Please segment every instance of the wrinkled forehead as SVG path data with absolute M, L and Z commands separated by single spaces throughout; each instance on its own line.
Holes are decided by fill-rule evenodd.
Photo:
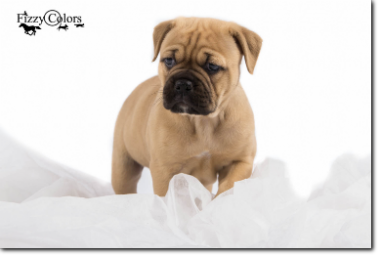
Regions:
M 161 47 L 161 58 L 174 57 L 178 63 L 185 61 L 191 61 L 196 62 L 201 65 L 208 61 L 224 66 L 227 65 L 226 60 L 230 60 L 239 56 L 239 50 L 233 38 L 229 33 L 225 24 L 220 24 L 209 22 L 196 22 L 189 24 L 180 24 L 175 26 L 166 36 Z

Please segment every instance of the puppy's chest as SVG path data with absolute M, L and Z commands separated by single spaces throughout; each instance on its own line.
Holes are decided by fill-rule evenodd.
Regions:
M 203 175 L 207 176 L 210 175 L 214 176 L 220 169 L 232 163 L 236 158 L 239 153 L 242 146 L 242 134 L 236 126 L 239 124 L 228 124 L 226 125 L 221 122 L 215 123 L 207 120 L 196 122 L 191 128 L 189 125 L 189 130 L 182 134 L 175 140 L 176 142 L 181 141 L 180 146 L 175 148 L 175 152 L 171 153 L 176 162 L 182 164 L 178 167 L 180 172 L 195 175 L 194 173 L 198 173 L 199 176 Z M 249 139 L 245 136 L 245 140 Z
M 183 165 L 178 173 L 183 173 L 188 174 L 194 176 L 200 180 L 205 185 L 214 183 L 216 181 L 218 172 L 225 166 L 229 166 L 232 162 L 230 158 L 223 158 L 218 154 L 212 152 L 212 151 L 205 150 L 195 155 L 190 156 L 182 161 Z
M 183 170 L 180 172 L 193 175 L 199 178 L 202 178 L 213 177 L 216 172 L 216 169 L 214 163 L 215 156 L 211 156 L 213 155 L 207 150 L 205 150 L 200 153 L 188 157 L 183 159 L 182 163 L 184 164 L 183 166 Z
M 202 137 L 193 144 L 197 147 L 190 147 L 186 149 L 191 151 L 188 151 L 186 156 L 181 156 L 183 157 L 182 161 L 188 172 L 196 170 L 201 171 L 204 173 L 211 173 L 215 172 L 220 169 L 220 168 L 229 164 L 233 161 L 234 157 L 230 150 L 231 148 L 214 139 L 214 140 L 210 137 Z
M 234 150 L 238 145 L 242 143 L 242 137 L 238 130 L 234 129 L 226 129 L 222 127 L 217 128 L 219 129 L 206 128 L 202 128 L 202 130 L 198 130 L 196 135 L 192 141 L 193 151 L 192 155 L 202 159 L 207 158 L 215 160 L 216 159 L 225 158 L 228 156 L 232 157 Z

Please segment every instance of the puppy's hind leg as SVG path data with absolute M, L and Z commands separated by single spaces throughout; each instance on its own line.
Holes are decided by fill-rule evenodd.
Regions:
M 143 168 L 141 165 L 131 158 L 129 154 L 126 151 L 114 149 L 113 151 L 112 164 L 112 185 L 114 190 L 116 194 L 128 194 L 137 193 L 137 184 L 141 176 Z

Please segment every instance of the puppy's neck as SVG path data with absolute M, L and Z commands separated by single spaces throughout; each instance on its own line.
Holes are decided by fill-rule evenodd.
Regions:
M 185 117 L 189 119 L 189 121 L 193 126 L 197 134 L 198 133 L 207 134 L 212 133 L 221 125 L 222 125 L 225 120 L 226 116 L 224 115 L 226 114 L 225 110 L 218 110 L 216 114 L 204 116 L 200 115 L 189 115 Z

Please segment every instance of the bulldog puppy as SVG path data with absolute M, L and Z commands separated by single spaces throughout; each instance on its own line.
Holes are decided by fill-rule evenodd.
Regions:
M 254 32 L 235 23 L 207 18 L 178 18 L 163 22 L 156 26 L 153 33 L 154 49 L 154 61 L 160 54 L 158 75 L 147 80 L 138 86 L 125 101 L 118 116 L 114 133 L 112 169 L 112 183 L 115 193 L 120 194 L 136 193 L 137 184 L 142 172 L 143 167 L 149 167 L 152 176 L 154 193 L 160 196 L 165 196 L 171 179 L 175 174 L 183 173 L 195 176 L 210 192 L 217 179 L 219 184 L 218 195 L 234 186 L 234 182 L 249 178 L 252 172 L 253 161 L 256 153 L 256 145 L 254 116 L 246 95 L 239 81 L 241 60 L 243 56 L 249 73 L 253 74 L 263 40 Z

